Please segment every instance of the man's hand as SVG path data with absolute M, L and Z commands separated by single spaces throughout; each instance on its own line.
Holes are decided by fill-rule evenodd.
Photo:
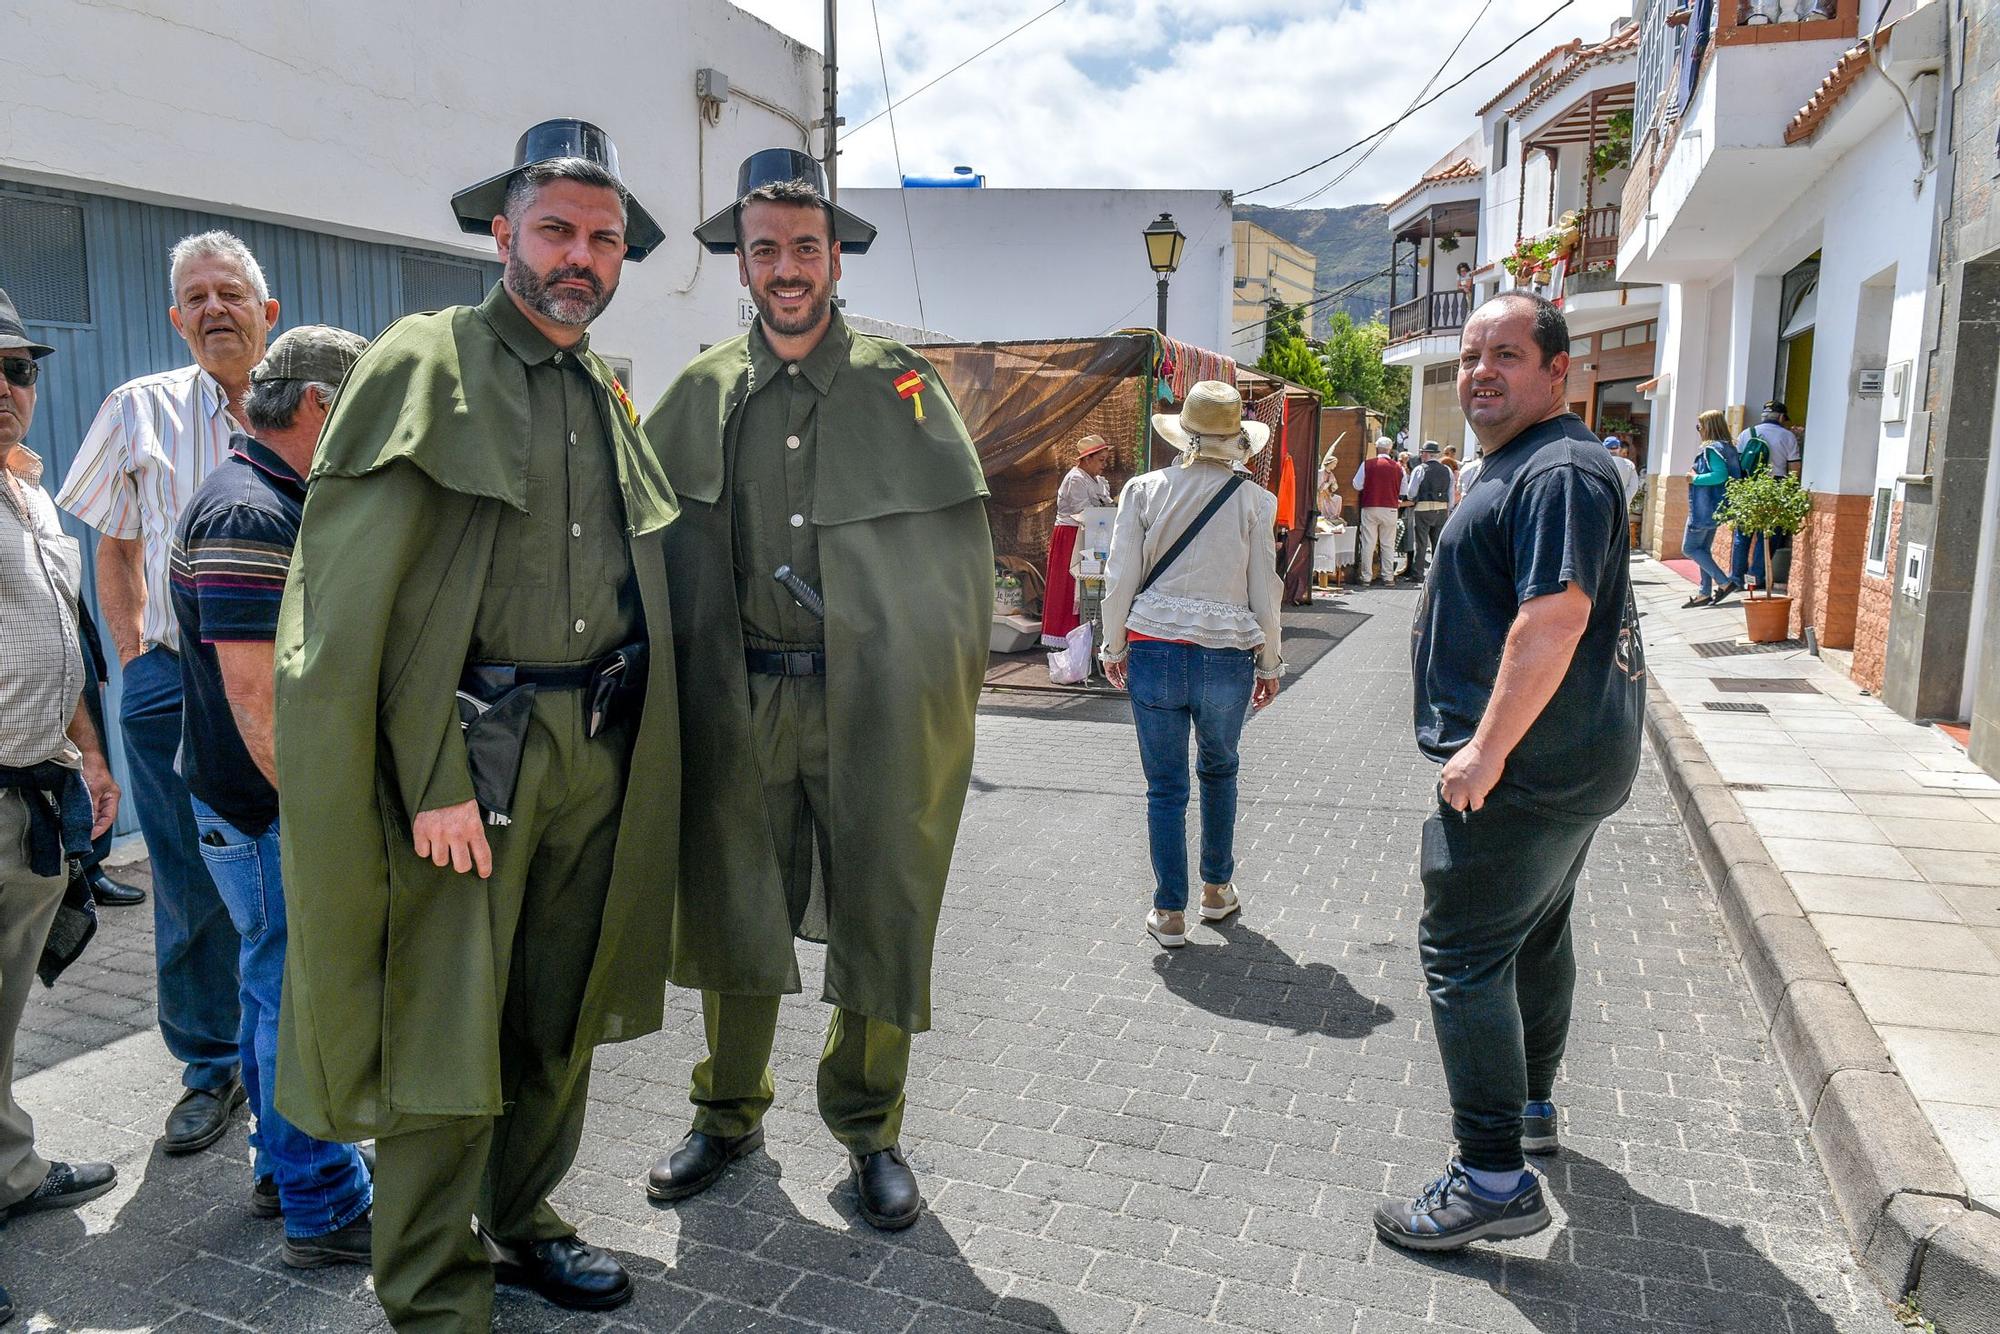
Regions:
M 1444 764 L 1439 784 L 1441 798 L 1453 809 L 1461 812 L 1481 810 L 1487 796 L 1497 783 L 1504 769 L 1504 759 L 1489 759 L 1476 740 L 1466 744 Z
M 1123 658 L 1102 663 L 1104 674 L 1110 685 L 1117 689 L 1123 690 L 1127 688 L 1129 658 Z
M 106 833 L 113 825 L 120 805 L 121 791 L 100 754 L 86 752 L 82 761 L 82 773 L 92 801 L 93 821 L 91 836 L 93 841 Z
M 427 858 L 440 867 L 450 866 L 461 874 L 475 869 L 481 878 L 491 878 L 492 858 L 476 799 L 455 806 L 419 813 L 413 822 L 413 848 L 417 856 Z
M 1254 682 L 1251 703 L 1253 710 L 1261 710 L 1276 698 L 1280 689 L 1280 679 L 1275 677 L 1269 678 L 1258 677 Z

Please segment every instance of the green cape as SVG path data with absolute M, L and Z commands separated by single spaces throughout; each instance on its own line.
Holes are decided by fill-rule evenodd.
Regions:
M 849 341 L 847 355 L 817 411 L 812 507 L 825 599 L 831 818 L 825 896 L 829 912 L 824 996 L 834 1004 L 915 1032 L 929 1028 L 931 958 L 939 912 L 971 768 L 976 710 L 990 639 L 992 552 L 984 504 L 987 490 L 977 453 L 941 380 L 924 358 L 889 340 L 851 333 L 837 315 L 827 338 Z M 670 977 L 679 985 L 737 994 L 776 995 L 800 990 L 790 912 L 768 822 L 752 733 L 725 477 L 725 436 L 732 447 L 749 389 L 750 354 L 746 335 L 716 346 L 691 363 L 647 417 L 645 430 L 686 510 L 665 538 L 679 680 L 684 773 Z M 922 423 L 894 383 L 911 370 L 924 378 Z
M 472 798 L 455 703 L 503 505 L 526 511 L 527 371 L 473 306 L 399 320 L 374 343 L 350 373 L 322 436 L 282 608 L 276 643 L 276 745 L 289 931 L 276 1101 L 307 1134 L 348 1141 L 501 1110 L 497 965 L 512 943 L 496 939 L 482 882 L 414 856 L 409 833 L 412 815 Z M 668 927 L 680 785 L 673 656 L 654 651 L 599 943 L 574 1041 L 585 1044 L 627 1039 L 660 1027 Z M 653 644 L 665 646 L 671 633 L 661 535 L 678 511 L 672 492 L 599 357 L 584 352 L 583 361 L 603 389 L 645 621 Z

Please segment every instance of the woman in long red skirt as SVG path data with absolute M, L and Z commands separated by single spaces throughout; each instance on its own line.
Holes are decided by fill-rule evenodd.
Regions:
M 1077 442 L 1077 459 L 1060 484 L 1057 495 L 1057 516 L 1052 534 L 1045 582 L 1042 641 L 1049 648 L 1064 648 L 1068 632 L 1078 626 L 1076 582 L 1071 567 L 1081 527 L 1081 514 L 1087 507 L 1112 505 L 1110 486 L 1103 476 L 1113 457 L 1109 444 L 1100 436 L 1091 433 Z

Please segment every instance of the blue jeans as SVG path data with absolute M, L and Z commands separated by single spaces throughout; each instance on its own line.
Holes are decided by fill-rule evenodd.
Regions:
M 1189 895 L 1185 813 L 1190 795 L 1188 741 L 1191 724 L 1196 738 L 1201 820 L 1200 873 L 1205 884 L 1228 884 L 1234 872 L 1233 831 L 1237 805 L 1238 743 L 1247 718 L 1255 671 L 1253 654 L 1249 650 L 1217 649 L 1156 641 L 1136 641 L 1129 646 L 1128 685 L 1148 789 L 1148 832 L 1156 888 L 1153 904 L 1162 911 L 1185 911 Z
M 183 1084 L 190 1089 L 217 1090 L 237 1075 L 240 1013 L 237 996 L 239 937 L 198 852 L 189 794 L 174 766 L 182 729 L 182 691 L 178 659 L 171 651 L 156 647 L 136 657 L 124 670 L 119 714 L 130 778 L 129 800 L 134 803 L 152 869 L 156 943 L 158 1017 L 169 1053 L 184 1064 Z
M 1700 591 L 1703 596 L 1710 596 L 1717 589 L 1729 583 L 1730 579 L 1713 557 L 1712 546 L 1716 533 L 1715 526 L 1698 527 L 1690 523 L 1683 534 L 1683 555 L 1696 565 L 1701 574 Z
M 313 1238 L 343 1227 L 365 1213 L 372 1203 L 372 1182 L 356 1147 L 311 1138 L 285 1119 L 274 1106 L 279 1019 L 287 935 L 287 917 L 281 876 L 279 828 L 276 823 L 252 839 L 197 798 L 190 798 L 192 816 L 201 834 L 200 851 L 241 938 L 241 1028 L 242 1078 L 257 1121 L 252 1137 L 255 1175 L 275 1178 L 289 1238 Z
M 1733 536 L 1731 571 L 1731 580 L 1740 587 L 1745 586 L 1746 575 L 1755 578 L 1761 588 L 1766 588 L 1764 543 L 1759 534 L 1736 531 Z

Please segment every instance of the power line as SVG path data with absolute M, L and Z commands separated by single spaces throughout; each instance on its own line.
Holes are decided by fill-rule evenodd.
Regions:
M 1452 43 L 1452 49 L 1444 53 L 1444 58 L 1424 81 L 1424 85 L 1416 91 L 1416 96 L 1410 99 L 1410 106 L 1401 109 L 1405 117 L 1416 109 L 1416 105 L 1429 92 L 1438 85 L 1438 80 L 1444 77 L 1444 70 L 1447 70 L 1472 36 L 1472 31 L 1480 25 L 1480 20 L 1486 17 L 1486 11 L 1494 6 L 1494 0 L 1484 0 L 1484 4 L 1480 4 L 1480 13 L 1472 15 L 1472 20 L 1458 36 L 1458 42 Z M 1375 141 L 1368 145 L 1368 151 L 1354 159 L 1334 174 L 1334 178 L 1310 194 L 1303 194 L 1288 204 L 1284 204 L 1284 208 L 1297 208 L 1302 204 L 1309 204 L 1339 184 L 1360 169 L 1388 140 L 1388 136 L 1403 122 L 1401 117 Z
M 928 330 L 914 243 L 914 232 L 907 201 L 908 189 L 901 184 L 904 178 L 900 154 L 900 144 L 893 114 L 894 104 L 892 100 L 883 112 L 888 116 L 899 185 L 898 194 L 904 218 L 913 283 L 918 307 L 919 327 Z M 880 31 L 879 8 L 875 0 L 870 0 L 871 11 L 885 98 L 890 97 L 886 66 L 886 57 Z
M 885 108 L 847 132 L 846 137 L 851 138 L 898 107 L 919 96 L 945 79 L 1067 4 L 1069 0 L 1057 0 L 1050 6 L 911 92 L 888 103 Z M 888 100 L 889 96 L 885 77 L 884 97 Z M 879 38 L 879 19 L 877 25 Z
M 1319 295 L 1300 305 L 1288 307 L 1261 320 L 1232 330 L 1232 347 L 1248 341 L 1238 336 L 1260 330 L 1279 320 L 1303 314 L 1327 303 L 1352 294 L 1361 288 L 1386 276 L 1392 271 L 1390 267 L 1353 281 L 1338 289 Z
M 1342 149 L 1305 167 L 1251 189 L 1235 192 L 1235 197 L 1240 199 L 1295 179 L 1333 162 L 1387 133 L 1415 113 L 1433 104 L 1465 84 L 1471 77 L 1495 62 L 1574 4 L 1576 0 L 1563 1 L 1535 24 L 1517 36 L 1485 60 L 1467 70 L 1455 81 L 1432 96 L 1417 103 L 1390 122 Z

